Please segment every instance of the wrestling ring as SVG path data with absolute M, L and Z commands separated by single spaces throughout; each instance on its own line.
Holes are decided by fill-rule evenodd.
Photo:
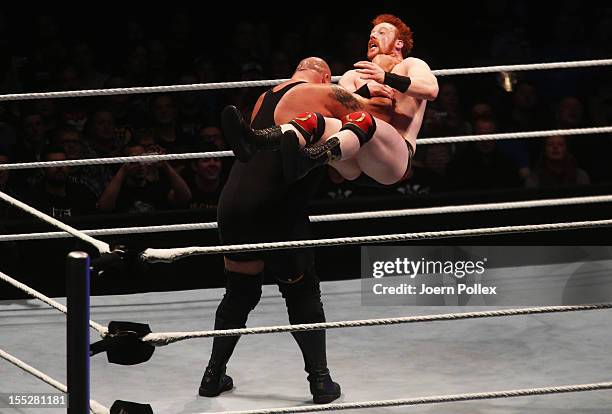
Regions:
M 359 280 L 322 283 L 323 298 L 329 318 L 339 322 L 301 325 L 283 325 L 285 314 L 274 286 L 264 286 L 264 297 L 249 321 L 255 328 L 220 331 L 201 330 L 202 326 L 211 326 L 221 290 L 165 292 L 91 298 L 91 314 L 99 321 L 138 321 L 153 324 L 159 332 L 133 331 L 128 327 L 89 321 L 89 297 L 80 301 L 88 307 L 85 321 L 92 332 L 80 343 L 88 348 L 90 340 L 116 341 L 122 346 L 136 346 L 138 362 L 151 361 L 138 367 L 111 366 L 101 358 L 92 358 L 80 367 L 87 377 L 87 386 L 79 389 L 89 394 L 89 380 L 96 399 L 89 400 L 89 410 L 95 414 L 151 412 L 159 413 L 272 414 L 347 410 L 351 412 L 480 413 L 601 413 L 612 405 L 612 393 L 591 391 L 612 390 L 611 363 L 605 344 L 612 340 L 608 311 L 612 303 L 460 311 L 456 308 L 410 307 L 413 315 L 397 317 L 402 310 L 392 306 L 355 306 L 360 296 Z M 54 300 L 0 271 L 0 279 L 35 298 L 31 300 L 0 303 L 2 347 L 0 357 L 12 364 L 0 366 L 3 391 L 48 392 L 51 388 L 70 395 L 69 387 L 45 372 L 65 378 L 66 349 L 65 315 L 68 311 L 65 298 Z M 612 219 L 434 231 L 234 245 L 143 250 L 139 258 L 146 262 L 170 262 L 191 256 L 262 250 L 368 244 L 472 236 L 594 228 L 612 225 Z M 297 331 L 364 327 L 364 329 L 342 329 L 343 335 L 330 335 L 328 345 L 331 367 L 345 390 L 340 402 L 323 405 L 307 405 L 303 383 L 290 374 L 300 371 L 298 351 L 288 336 L 267 334 Z M 110 245 L 96 238 L 110 235 L 217 229 L 214 222 L 159 226 L 112 228 L 82 231 L 57 220 L 0 191 L 1 200 L 57 228 L 56 232 L 0 235 L 0 242 L 75 237 L 103 254 L 112 254 Z M 311 216 L 311 222 L 369 219 L 590 204 L 612 202 L 610 195 L 337 214 Z M 241 334 L 249 337 L 231 362 L 240 368 L 235 376 L 239 385 L 231 392 L 215 399 L 198 398 L 194 390 L 210 348 L 210 341 L 189 340 Z M 258 81 L 2 95 L 0 101 L 203 90 L 277 85 L 285 80 Z M 230 151 L 90 159 L 0 165 L 0 169 L 19 169 L 234 156 Z M 419 145 L 487 140 L 539 138 L 552 135 L 611 134 L 612 126 L 577 129 L 418 139 Z M 601 60 L 457 69 L 433 71 L 436 76 L 608 66 L 612 65 L 612 59 Z M 89 257 L 76 251 L 68 257 L 77 278 L 89 275 Z M 426 324 L 402 329 L 387 325 Z M 409 410 L 393 411 L 394 407 L 414 406 Z M 34 408 L 20 407 L 21 412 L 36 412 Z M 257 351 L 262 349 L 274 349 L 274 355 Z M 59 412 L 59 408 L 50 408 L 44 412 Z M 32 365 L 20 359 L 28 357 Z M 154 349 L 165 347 L 154 355 Z

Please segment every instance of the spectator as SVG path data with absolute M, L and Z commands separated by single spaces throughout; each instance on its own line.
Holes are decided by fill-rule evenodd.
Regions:
M 123 146 L 131 137 L 131 131 L 116 128 L 115 121 L 112 113 L 107 109 L 99 109 L 94 112 L 88 120 L 85 129 L 87 139 L 97 157 L 111 157 L 119 155 Z
M 199 83 L 207 83 L 218 82 L 218 78 L 217 69 L 212 62 L 203 57 L 199 57 L 194 60 L 195 68 L 195 73 Z M 216 117 L 220 111 L 223 92 L 220 90 L 208 90 L 210 91 L 200 92 L 200 99 L 207 113 L 214 113 Z
M 44 178 L 40 186 L 32 191 L 27 198 L 29 204 L 41 211 L 57 219 L 92 213 L 95 209 L 95 196 L 85 187 L 79 184 L 71 182 L 68 178 L 68 167 L 62 166 L 58 167 L 48 167 L 43 169 Z M 63 148 L 56 146 L 46 147 L 42 155 L 42 161 L 61 161 L 66 160 L 66 155 Z
M 33 162 L 40 161 L 43 150 L 47 143 L 47 137 L 44 130 L 43 119 L 40 113 L 34 111 L 30 112 L 26 112 L 22 115 L 20 137 L 19 135 L 15 147 L 15 156 L 14 158 L 16 162 Z M 15 174 L 16 179 L 22 188 L 38 186 L 42 179 L 42 172 L 39 170 L 26 169 L 22 170 Z
M 574 185 L 586 185 L 591 183 L 588 175 L 585 171 L 578 167 L 572 154 L 568 152 L 565 137 L 561 136 L 551 136 L 546 139 L 543 154 L 541 160 L 533 173 L 528 178 L 525 185 L 529 188 L 537 188 Z
M 112 166 L 108 165 L 96 164 L 97 165 L 77 166 L 69 167 L 69 177 L 71 181 L 83 186 L 87 188 L 97 199 L 102 193 L 107 184 L 113 176 L 112 170 Z M 65 127 L 58 129 L 55 133 L 54 144 L 63 148 L 67 159 L 72 160 L 97 157 L 95 153 L 90 146 L 83 142 L 82 137 L 80 132 L 74 128 L 70 127 Z
M 215 151 L 227 149 L 227 145 L 224 138 L 221 129 L 217 126 L 211 125 L 207 125 L 200 128 L 199 132 L 199 136 L 202 142 L 209 143 L 213 144 L 217 149 Z
M 451 82 L 446 81 L 440 84 L 440 90 L 433 111 L 439 113 L 438 117 L 444 118 L 450 132 L 455 135 L 462 135 L 469 134 L 471 130 L 469 123 L 465 121 L 461 113 L 459 93 L 455 84 Z
M 200 142 L 206 145 L 211 144 L 215 147 L 214 151 L 225 151 L 229 149 L 226 143 L 221 130 L 218 126 L 212 125 L 207 125 L 200 128 L 199 134 Z M 235 159 L 234 157 L 221 157 L 222 167 L 222 173 L 223 181 L 225 181 L 228 176 Z
M 224 183 L 222 177 L 222 162 L 220 158 L 202 158 L 191 161 L 191 172 L 186 180 L 191 191 L 192 197 L 189 207 L 190 209 L 203 208 L 216 208 L 219 196 Z M 202 144 L 197 147 L 197 152 L 209 152 L 219 150 L 212 144 Z
M 521 185 L 522 181 L 518 174 L 516 166 L 504 153 L 498 150 L 496 141 L 480 141 L 471 144 L 448 165 L 448 176 L 453 188 L 460 190 L 467 189 L 478 190 L 495 189 L 517 187 Z M 475 122 L 475 134 L 489 133 L 496 130 L 495 120 L 483 118 Z
M 107 186 L 98 202 L 98 210 L 105 212 L 149 212 L 187 205 L 191 198 L 191 193 L 186 183 L 167 162 L 149 163 L 140 162 L 123 164 Z M 124 152 L 126 156 L 138 156 L 146 154 L 143 146 L 136 143 L 127 145 Z
M 546 125 L 544 114 L 540 108 L 537 90 L 533 83 L 526 81 L 522 81 L 517 84 L 512 94 L 511 101 L 511 108 L 507 118 L 505 120 L 505 129 L 512 132 L 521 131 L 530 131 L 543 129 Z
M 151 104 L 151 110 L 153 118 L 153 126 L 152 130 L 155 141 L 160 146 L 168 153 L 175 153 L 190 152 L 194 139 L 193 135 L 183 132 L 177 118 L 177 110 L 175 101 L 170 95 L 160 94 L 153 97 Z
M 84 106 L 81 97 L 64 101 L 59 117 L 59 121 L 60 125 L 69 126 L 77 130 L 81 133 L 84 132 L 88 117 L 88 112 Z
M 26 112 L 22 115 L 21 136 L 16 145 L 16 160 L 19 162 L 31 162 L 40 160 L 43 149 L 47 144 L 47 139 L 44 127 L 43 116 L 38 112 L 32 111 L 30 112 Z
M 195 136 L 204 121 L 206 114 L 206 109 L 204 105 L 204 101 L 201 99 L 202 93 L 198 91 L 189 91 L 187 92 L 182 92 L 177 94 L 178 114 L 179 123 L 183 134 L 188 134 L 192 136 Z M 178 84 L 195 84 L 199 82 L 198 77 L 193 74 L 185 74 L 178 78 Z
M 584 135 L 568 136 L 567 143 L 569 151 L 575 157 L 577 164 L 587 166 L 590 168 L 596 168 L 597 161 L 600 156 L 598 153 L 601 151 L 602 136 Z M 560 100 L 556 107 L 555 120 L 557 129 L 565 129 L 582 128 L 587 126 L 584 114 L 584 107 L 582 103 L 577 97 L 571 96 L 566 96 Z
M 105 105 L 111 112 L 118 127 L 124 129 L 133 129 L 145 123 L 146 106 L 145 99 L 140 95 L 134 95 L 118 94 L 105 97 Z M 125 78 L 120 76 L 110 76 L 103 87 L 108 88 L 127 88 L 128 84 Z

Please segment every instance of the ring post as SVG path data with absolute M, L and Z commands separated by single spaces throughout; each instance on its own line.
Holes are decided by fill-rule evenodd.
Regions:
M 90 409 L 89 400 L 89 347 L 90 343 L 89 336 L 89 306 L 90 292 L 89 257 L 87 253 L 78 251 L 70 253 L 67 257 L 67 377 L 68 403 L 68 414 L 88 414 Z

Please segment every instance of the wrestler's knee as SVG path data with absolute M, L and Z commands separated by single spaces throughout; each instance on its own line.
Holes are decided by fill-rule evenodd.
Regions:
M 350 130 L 356 135 L 359 140 L 361 146 L 362 146 L 371 140 L 376 130 L 376 122 L 374 118 L 370 113 L 363 111 L 351 113 L 342 118 L 342 126 L 341 130 Z
M 254 309 L 260 300 L 262 293 L 262 287 L 263 279 L 262 274 L 256 275 L 251 275 L 225 270 L 226 282 L 226 292 L 216 313 L 216 317 L 228 320 L 232 320 L 236 319 L 245 320 L 248 313 Z
M 225 269 L 229 270 L 227 271 L 251 275 L 256 275 L 261 273 L 264 269 L 264 260 L 242 261 L 233 260 L 228 257 L 224 257 Z
M 320 322 L 325 321 L 325 316 L 320 292 L 319 281 L 313 270 L 308 270 L 298 278 L 294 278 L 291 282 L 278 280 L 279 289 L 286 303 L 290 323 L 295 324 L 303 323 Z
M 324 133 L 326 128 L 325 118 L 320 114 L 316 112 L 305 112 L 300 114 L 299 114 L 289 122 L 294 127 L 301 133 L 305 140 L 307 145 L 311 145 L 316 143 L 320 140 Z

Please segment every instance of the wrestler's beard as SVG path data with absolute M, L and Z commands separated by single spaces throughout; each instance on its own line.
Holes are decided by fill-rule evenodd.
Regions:
M 389 55 L 391 55 L 393 51 L 393 45 L 395 42 L 395 38 L 389 45 L 386 49 L 381 47 L 380 43 L 376 40 L 374 40 L 368 43 L 368 48 L 367 55 L 369 60 L 371 61 L 375 57 L 380 54 Z M 375 43 L 376 47 L 375 51 L 371 49 L 370 45 Z

